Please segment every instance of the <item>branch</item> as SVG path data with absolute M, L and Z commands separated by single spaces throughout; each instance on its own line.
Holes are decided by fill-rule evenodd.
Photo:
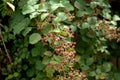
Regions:
M 0 37 L 2 41 L 3 47 L 4 45 L 5 52 L 10 62 L 11 64 L 12 62 L 12 61 L 10 56 L 8 52 L 3 38 L 1 30 L 1 27 L 5 27 L 0 23 Z

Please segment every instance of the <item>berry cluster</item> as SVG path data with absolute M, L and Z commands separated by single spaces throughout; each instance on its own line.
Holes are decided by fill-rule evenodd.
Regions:
M 72 55 L 76 53 L 74 49 L 75 48 L 75 44 L 77 43 L 69 41 L 67 40 L 75 37 L 74 36 L 74 35 L 71 29 L 72 28 L 68 28 L 66 29 L 65 27 L 63 31 L 62 29 L 60 33 L 56 33 L 52 31 L 46 35 L 41 39 L 42 41 L 45 45 L 50 44 L 54 49 L 57 55 L 58 54 L 63 54 L 66 55 L 64 54 L 68 55 Z
M 59 64 L 53 67 L 59 72 L 59 75 L 56 76 L 56 80 L 88 80 L 86 77 L 86 76 L 84 72 L 80 72 L 80 71 L 75 69 L 74 67 L 75 63 L 76 63 L 75 58 L 73 58 L 63 55 L 63 61 Z M 66 70 L 66 68 L 67 68 L 67 69 Z
M 120 40 L 120 28 L 111 27 L 108 22 L 107 24 L 107 22 L 108 21 L 103 20 L 102 24 L 101 22 L 100 25 L 101 26 L 97 27 L 97 30 L 104 30 L 104 34 L 103 32 L 104 37 L 110 40 L 110 41 L 113 40 L 117 40 L 118 43 Z
M 62 57 L 62 61 L 58 64 L 51 64 L 47 66 L 50 67 L 52 65 L 52 69 L 53 67 L 58 73 L 59 71 L 59 75 L 56 76 L 56 79 L 59 80 L 87 80 L 86 76 L 79 72 L 79 70 L 74 69 L 74 65 L 76 64 L 75 55 L 76 54 L 75 47 L 76 43 L 74 42 L 72 42 L 72 40 L 74 37 L 74 31 L 73 33 L 72 28 L 68 27 L 64 27 L 66 28 L 60 29 L 60 30 L 59 34 L 58 32 L 51 31 L 46 35 L 42 38 L 42 42 L 46 45 L 48 45 L 48 44 L 53 47 L 54 50 L 56 54 L 61 55 Z

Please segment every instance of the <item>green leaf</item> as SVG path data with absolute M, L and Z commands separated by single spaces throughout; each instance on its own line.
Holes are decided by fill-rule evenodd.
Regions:
M 79 62 L 80 58 L 79 54 L 78 56 L 77 54 L 75 58 L 76 62 Z
M 111 20 L 111 17 L 110 12 L 112 12 L 108 9 L 103 9 L 102 12 L 103 17 L 107 19 Z
M 49 14 L 50 13 L 45 13 L 41 14 L 41 20 L 43 21 Z
M 59 62 L 55 61 L 54 62 L 53 60 L 49 62 L 52 64 L 59 64 Z
M 99 80 L 100 79 L 100 75 L 98 73 L 95 77 L 96 80 Z
M 31 13 L 35 11 L 35 8 L 31 5 L 25 4 L 27 5 L 24 5 L 22 9 L 22 13 L 25 15 Z
M 76 12 L 76 16 L 79 17 L 81 17 L 85 15 L 86 13 L 86 11 L 80 10 Z
M 64 12 L 60 12 L 57 14 L 57 18 L 58 16 L 62 22 L 63 21 L 67 19 L 67 17 L 65 13 Z
M 114 15 L 113 17 L 113 21 L 119 21 L 120 19 L 120 17 L 118 15 Z
M 111 65 L 110 63 L 104 63 L 102 68 L 103 68 L 104 73 L 105 72 L 109 72 L 110 71 L 112 66 Z
M 88 23 L 91 24 L 95 24 L 97 21 L 97 17 L 88 17 L 87 20 Z
M 83 10 L 85 8 L 86 4 L 85 0 L 76 0 L 74 4 L 75 7 L 81 10 Z
M 120 78 L 120 73 L 116 72 L 115 74 L 114 72 L 114 76 L 115 80 L 119 80 Z
M 96 75 L 95 71 L 90 71 L 89 75 L 93 77 Z
M 25 28 L 25 29 L 22 34 L 25 36 L 32 30 L 32 27 L 29 27 Z
M 66 20 L 67 18 L 66 14 L 64 12 L 60 12 L 56 15 L 58 16 L 54 19 L 54 23 L 58 23 L 58 22 Z
M 115 26 L 117 25 L 117 22 L 115 21 L 110 21 L 111 24 Z
M 67 36 L 67 33 L 65 31 L 61 31 L 60 34 L 63 36 Z
M 71 41 L 72 41 L 70 37 L 67 37 L 66 40 L 67 43 L 71 43 Z
M 31 51 L 32 56 L 35 57 L 39 55 L 40 55 L 40 50 L 37 48 L 33 48 Z
M 9 80 L 13 78 L 14 76 L 11 74 L 9 74 L 7 78 L 7 80 Z
M 85 52 L 84 48 L 82 48 L 79 46 L 77 46 L 76 49 L 76 51 L 82 54 Z
M 82 66 L 84 67 L 81 67 L 83 71 L 85 71 L 89 69 L 90 69 L 90 67 L 86 65 Z
M 92 57 L 91 58 L 87 58 L 86 63 L 86 65 L 90 65 L 93 64 L 94 60 Z
M 61 19 L 60 17 L 56 17 L 53 21 L 53 23 L 57 24 L 58 23 L 62 20 Z
M 35 5 L 39 0 L 28 0 L 27 3 L 27 4 L 31 5 Z
M 85 36 L 83 36 L 82 39 L 83 41 L 88 42 L 89 42 L 89 38 Z
M 42 33 L 47 34 L 53 29 L 53 27 L 49 25 L 45 25 L 44 27 L 45 28 L 41 30 Z
M 29 69 L 29 71 L 28 69 L 26 73 L 28 77 L 32 77 L 35 73 L 35 70 L 32 68 Z
M 30 35 L 29 40 L 30 45 L 31 44 L 36 44 L 39 40 L 40 42 L 41 37 L 42 36 L 38 33 L 34 33 Z
M 9 22 L 10 28 L 12 28 L 17 25 L 19 24 L 17 23 L 20 23 L 23 19 L 24 21 L 24 14 L 23 16 L 21 12 L 17 10 L 17 11 L 14 12 L 11 16 Z
M 77 1 L 75 1 L 74 6 L 79 9 L 80 9 L 80 3 Z
M 94 1 L 90 3 L 90 7 L 93 9 L 98 6 L 96 5 L 99 5 L 99 2 L 96 2 Z
M 56 70 L 52 69 L 46 68 L 47 76 L 47 77 L 52 78 L 55 71 Z
M 55 11 L 56 9 L 60 7 L 60 3 L 59 0 L 50 0 L 51 7 L 50 11 L 51 9 L 51 12 Z
M 77 29 L 77 27 L 73 25 L 70 25 L 70 27 L 74 33 Z
M 19 76 L 19 72 L 15 72 L 13 75 L 14 77 L 18 77 Z
M 85 11 L 87 15 L 93 14 L 95 12 L 94 9 L 87 7 L 89 8 L 85 8 Z
M 45 51 L 44 54 L 45 55 L 49 57 L 53 55 L 52 54 L 51 51 Z
M 50 62 L 50 58 L 48 56 L 44 56 L 46 57 L 43 57 L 42 63 L 46 65 Z
M 59 4 L 54 4 L 56 5 L 52 5 L 51 8 L 51 12 L 55 11 L 59 6 Z
M 22 67 L 23 70 L 27 70 L 28 68 L 28 67 L 25 63 Z
M 53 30 L 53 32 L 60 33 L 60 29 L 57 28 Z
M 25 30 L 25 26 L 26 27 L 29 25 L 30 21 L 30 19 L 29 18 L 26 18 L 24 19 L 13 27 L 13 30 L 14 34 L 20 34 L 20 33 L 24 28 Z
M 95 33 L 91 31 L 92 32 L 86 35 L 90 38 L 95 38 L 96 36 L 96 34 Z
M 54 44 L 55 46 L 60 45 L 59 42 L 55 41 Z
M 40 4 L 34 5 L 34 9 L 35 8 L 37 12 L 41 13 L 42 12 L 48 12 L 49 4 L 45 3 L 47 4 L 43 3 L 45 4 Z
M 25 4 L 27 4 L 27 1 L 29 0 L 20 0 L 18 3 L 19 8 L 22 9 Z
M 90 27 L 89 23 L 85 22 L 82 24 L 82 29 L 89 28 Z
M 46 72 L 42 72 L 42 71 L 38 73 L 37 72 L 35 79 L 36 80 L 48 80 L 50 79 L 46 78 Z
M 74 8 L 70 3 L 68 0 L 61 0 L 60 2 L 62 6 L 61 7 L 63 6 L 67 11 L 73 11 L 74 9 Z
M 30 15 L 30 19 L 32 19 L 36 17 L 41 14 L 41 13 L 34 11 L 36 12 L 32 12 Z
M 55 61 L 59 62 L 63 61 L 62 60 L 61 56 L 54 55 L 53 57 Z
M 101 66 L 98 66 L 96 70 L 96 73 L 99 74 L 103 71 L 101 71 Z
M 106 78 L 106 73 L 101 73 L 100 75 L 100 79 L 102 79 L 102 80 Z
M 43 70 L 44 66 L 45 68 L 44 64 L 41 63 L 41 61 L 37 61 L 35 65 L 35 69 L 39 71 L 42 70 Z

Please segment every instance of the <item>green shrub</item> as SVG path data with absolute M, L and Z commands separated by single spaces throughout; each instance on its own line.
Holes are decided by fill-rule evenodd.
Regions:
M 2 69 L 2 76 L 5 77 L 5 80 L 88 80 L 105 80 L 109 78 L 109 73 L 111 73 L 112 64 L 108 60 L 110 56 L 110 53 L 108 49 L 108 41 L 112 36 L 112 34 L 108 34 L 111 29 L 115 30 L 117 25 L 116 21 L 120 20 L 119 16 L 112 17 L 111 14 L 110 5 L 107 0 L 94 0 L 89 2 L 89 0 L 40 0 L 42 1 L 36 0 L 4 0 L 0 2 L 1 20 L 1 28 L 2 32 L 1 36 L 3 36 L 3 40 L 0 41 L 0 46 L 5 47 L 0 49 L 0 53 L 1 51 L 0 57 L 6 57 L 1 59 L 0 63 L 4 66 L 0 66 Z M 10 17 L 6 23 L 5 21 L 5 17 Z

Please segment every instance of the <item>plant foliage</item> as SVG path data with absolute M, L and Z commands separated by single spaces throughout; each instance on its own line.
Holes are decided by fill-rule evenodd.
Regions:
M 118 73 L 113 74 L 112 69 L 112 63 L 110 63 L 109 59 L 111 55 L 111 51 L 109 49 L 109 45 L 114 46 L 109 40 L 117 39 L 115 40 L 120 41 L 119 32 L 119 28 L 117 28 L 117 23 L 120 19 L 118 15 L 111 16 L 110 3 L 106 0 L 2 0 L 0 3 L 0 28 L 1 32 L 0 37 L 0 76 L 2 79 L 9 80 L 110 80 L 119 78 Z M 6 17 L 10 19 L 6 20 Z

